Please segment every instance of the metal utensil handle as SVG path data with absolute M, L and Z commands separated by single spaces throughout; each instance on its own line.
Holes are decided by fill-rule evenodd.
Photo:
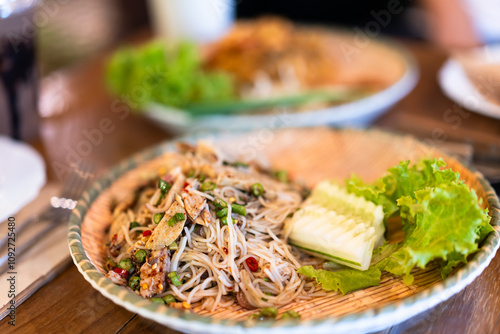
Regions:
M 61 225 L 53 222 L 48 225 L 42 230 L 25 242 L 18 247 L 16 247 L 15 254 L 16 262 L 19 263 L 19 260 L 23 254 L 55 228 Z M 8 253 L 0 258 L 0 275 L 9 270 L 9 266 L 8 259 L 9 258 Z

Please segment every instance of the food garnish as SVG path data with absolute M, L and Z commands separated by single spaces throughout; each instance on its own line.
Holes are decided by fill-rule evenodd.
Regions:
M 316 256 L 348 266 L 356 269 L 365 270 L 369 267 L 374 247 L 382 245 L 384 240 L 383 207 L 353 194 L 348 193 L 346 189 L 328 181 L 323 181 L 314 188 L 310 196 L 288 222 L 285 227 L 288 233 L 289 243 Z
M 315 279 L 326 289 L 339 290 L 343 293 L 378 284 L 382 270 L 403 278 L 405 284 L 412 284 L 414 279 L 411 270 L 415 267 L 424 268 L 432 261 L 439 261 L 441 266 L 441 275 L 445 279 L 459 263 L 466 263 L 468 256 L 478 251 L 480 244 L 493 229 L 489 223 L 490 217 L 486 209 L 481 208 L 481 202 L 474 191 L 469 189 L 459 178 L 459 173 L 444 168 L 446 163 L 441 159 L 424 159 L 411 166 L 409 161 L 403 161 L 398 165 L 389 169 L 386 175 L 371 184 L 366 184 L 356 176 L 345 181 L 349 191 L 383 206 L 386 217 L 395 216 L 401 217 L 402 226 L 405 233 L 404 241 L 394 244 L 386 244 L 374 252 L 377 261 L 365 272 L 354 272 L 350 270 L 341 270 L 332 272 L 307 266 L 301 268 L 298 272 Z

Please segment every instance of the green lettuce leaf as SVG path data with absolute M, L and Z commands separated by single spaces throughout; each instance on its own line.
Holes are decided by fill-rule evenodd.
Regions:
M 459 172 L 454 172 L 450 169 L 446 170 L 440 169 L 446 165 L 442 159 L 424 159 L 411 166 L 409 161 L 402 161 L 397 165 L 388 169 L 386 175 L 371 184 L 367 184 L 358 177 L 354 175 L 350 178 L 346 180 L 346 186 L 349 192 L 353 193 L 375 203 L 383 206 L 386 219 L 398 212 L 397 200 L 404 196 L 409 196 L 414 198 L 414 192 L 427 187 L 434 187 L 443 183 L 447 183 L 458 182 L 459 176 Z
M 376 286 L 380 284 L 381 275 L 381 271 L 379 268 L 373 267 L 365 271 L 361 271 L 354 269 L 349 269 L 334 271 L 335 272 L 320 269 L 316 270 L 311 266 L 303 266 L 297 272 L 311 278 L 315 278 L 318 283 L 320 283 L 325 290 L 334 291 L 339 291 L 344 295 L 349 292 L 372 286 Z
M 481 209 L 475 192 L 469 190 L 465 184 L 455 183 L 443 183 L 434 188 L 427 188 L 414 192 L 415 200 L 408 196 L 404 196 L 397 202 L 401 209 L 401 215 L 404 228 L 407 235 L 402 247 L 390 255 L 383 269 L 396 275 L 402 276 L 406 283 L 411 283 L 414 279 L 410 273 L 415 266 L 423 268 L 430 262 L 437 259 L 444 260 L 442 275 L 449 274 L 454 267 L 465 260 L 468 255 L 478 250 L 479 231 L 489 224 L 490 218 L 485 210 Z
M 116 52 L 112 57 L 107 67 L 106 78 L 108 87 L 113 93 L 123 98 L 132 108 L 137 109 L 151 103 L 156 103 L 169 106 L 182 108 L 194 103 L 206 103 L 233 100 L 236 96 L 233 79 L 229 74 L 215 71 L 208 72 L 203 69 L 200 53 L 196 45 L 189 43 L 182 43 L 173 48 L 167 48 L 163 42 L 152 42 L 138 48 L 124 48 Z
M 425 159 L 410 167 L 409 161 L 403 161 L 398 165 L 389 169 L 386 175 L 371 184 L 367 184 L 355 176 L 345 181 L 348 191 L 375 203 L 383 205 L 386 218 L 395 214 L 399 214 L 405 235 L 404 242 L 387 244 L 373 251 L 371 266 L 367 271 L 345 270 L 334 272 L 315 270 L 311 267 L 303 267 L 299 272 L 317 280 L 327 290 L 339 290 L 344 293 L 368 286 L 377 285 L 381 271 L 386 271 L 403 278 L 404 283 L 412 285 L 414 278 L 410 273 L 414 267 L 424 268 L 432 261 L 441 261 L 441 274 L 444 279 L 461 263 L 467 263 L 467 257 L 477 251 L 479 245 L 493 229 L 489 223 L 490 217 L 487 210 L 481 208 L 481 202 L 474 191 L 469 189 L 459 178 L 459 174 L 450 169 L 444 170 L 445 164 L 442 159 Z

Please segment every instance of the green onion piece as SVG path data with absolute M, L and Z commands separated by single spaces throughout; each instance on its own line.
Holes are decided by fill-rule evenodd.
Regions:
M 133 229 L 134 228 L 139 226 L 139 223 L 135 221 L 133 223 L 132 221 L 129 225 L 129 230 Z
M 284 312 L 281 318 L 281 320 L 299 319 L 301 318 L 300 314 L 292 310 L 291 310 Z
M 170 227 L 174 226 L 177 223 L 185 219 L 185 217 L 183 213 L 176 213 L 175 215 L 170 218 L 167 222 Z
M 262 317 L 275 319 L 277 317 L 278 313 L 278 312 L 277 308 L 273 307 L 265 307 L 267 308 L 263 308 L 260 310 L 260 314 Z
M 175 241 L 171 243 L 168 247 L 170 250 L 177 250 L 178 248 L 178 246 L 176 242 Z
M 202 184 L 200 188 L 201 191 L 204 192 L 208 191 L 213 190 L 216 188 L 216 184 L 213 182 L 209 182 L 207 181 Z
M 223 161 L 223 165 L 235 167 L 236 168 L 240 167 L 244 167 L 245 168 L 250 166 L 246 163 L 238 161 L 232 162 Z
M 133 263 L 131 259 L 130 258 L 126 258 L 119 261 L 118 266 L 120 268 L 124 270 L 131 271 L 133 268 Z
M 258 183 L 254 183 L 251 187 L 251 191 L 254 196 L 258 197 L 263 195 L 264 193 L 264 189 L 262 185 L 263 184 Z
M 205 174 L 201 173 L 200 174 L 198 177 L 199 182 L 204 182 L 206 178 Z
M 269 279 L 266 277 L 265 277 L 262 279 L 266 282 L 269 282 Z
M 164 213 L 158 213 L 153 216 L 153 222 L 156 224 L 160 223 L 160 222 L 164 215 Z
M 267 292 L 265 294 L 269 296 L 271 296 L 271 293 Z
M 189 178 L 194 176 L 195 172 L 194 169 L 192 170 L 190 170 L 186 176 Z
M 167 295 L 162 298 L 165 303 L 165 304 L 169 305 L 171 303 L 175 303 L 176 301 L 175 297 L 173 295 L 169 294 Z
M 153 297 L 155 298 L 150 298 L 150 301 L 155 302 L 153 303 L 165 304 L 164 300 L 161 298 Z
M 159 179 L 158 183 L 158 187 L 163 195 L 167 193 L 169 190 L 171 186 L 170 184 L 162 179 Z
M 138 290 L 138 289 L 140 285 L 140 278 L 137 276 L 133 276 L 129 279 L 128 283 L 129 287 L 133 290 Z
M 233 203 L 231 204 L 232 212 L 238 214 L 239 214 L 243 216 L 246 216 L 246 210 L 245 206 Z
M 228 225 L 227 216 L 223 216 L 225 217 L 222 217 L 220 221 L 221 221 L 222 225 Z
M 113 269 L 117 267 L 117 265 L 112 259 L 108 257 L 106 260 L 106 266 L 108 269 L 109 270 Z
M 216 216 L 219 218 L 226 217 L 228 213 L 228 209 L 226 208 L 224 208 L 216 212 Z
M 164 194 L 162 192 L 155 205 L 156 206 L 158 206 L 164 198 Z
M 214 202 L 214 205 L 217 210 L 219 210 L 223 208 L 227 208 L 227 203 L 223 200 L 219 198 L 216 198 Z
M 269 300 L 265 298 L 262 298 L 260 299 L 266 302 Z
M 134 256 L 135 258 L 137 263 L 142 263 L 144 262 L 147 255 L 147 253 L 144 249 L 141 249 L 137 250 Z
M 288 183 L 289 179 L 288 180 L 288 175 L 287 171 L 283 170 L 279 170 L 274 173 L 275 178 L 284 183 Z
M 180 280 L 178 275 L 176 271 L 173 271 L 168 274 L 168 277 L 173 285 L 178 286 L 182 285 L 182 282 Z

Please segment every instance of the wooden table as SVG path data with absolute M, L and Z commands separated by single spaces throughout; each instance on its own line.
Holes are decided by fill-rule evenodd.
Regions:
M 34 144 L 46 157 L 50 180 L 59 178 L 53 167 L 59 164 L 67 165 L 67 158 L 85 137 L 85 133 L 99 128 L 99 122 L 108 117 L 113 124 L 113 130 L 103 135 L 102 141 L 93 146 L 84 159 L 93 161 L 101 172 L 133 153 L 159 142 L 173 137 L 139 115 L 130 114 L 124 115 L 116 112 L 117 106 L 111 97 L 106 94 L 102 80 L 105 57 L 98 57 L 71 69 L 44 83 L 44 87 L 56 93 L 56 104 L 49 105 L 55 101 L 47 101 L 49 108 L 58 110 L 63 113 L 42 120 L 41 141 Z M 42 333 L 66 332 L 121 333 L 151 332 L 156 333 L 175 333 L 171 330 L 114 304 L 91 287 L 83 278 L 74 265 L 68 264 L 67 269 L 18 307 L 15 329 L 23 333 L 37 332 Z M 449 121 L 445 114 L 448 109 L 453 109 L 454 104 L 442 94 L 436 80 L 437 71 L 446 58 L 446 54 L 425 43 L 405 42 L 420 63 L 421 77 L 419 84 L 411 94 L 376 122 L 375 126 L 394 131 L 412 133 L 438 143 L 446 136 L 446 140 L 468 140 L 487 145 L 492 143 L 500 144 L 500 121 L 467 112 L 459 124 Z M 425 313 L 383 331 L 389 333 L 500 333 L 500 256 L 497 256 L 483 274 L 463 291 Z M 5 319 L 0 323 L 0 333 L 8 333 L 14 330 Z

